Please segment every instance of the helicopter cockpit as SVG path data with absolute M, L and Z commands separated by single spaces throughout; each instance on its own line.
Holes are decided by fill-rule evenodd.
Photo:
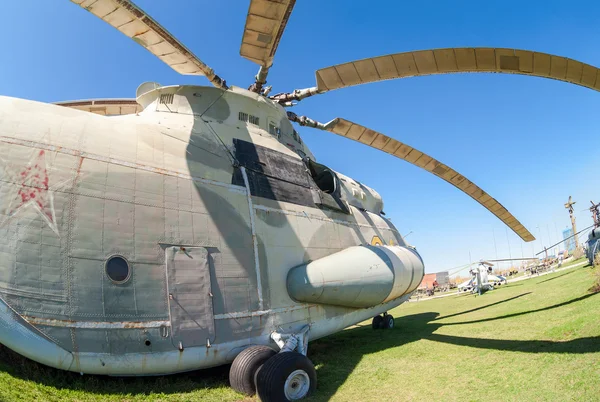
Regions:
M 383 205 L 383 201 L 380 195 L 374 190 L 354 180 L 349 177 L 334 171 L 326 166 L 318 163 L 309 158 L 304 158 L 305 162 L 312 177 L 314 182 L 323 193 L 331 196 L 338 204 L 344 202 L 361 210 L 367 211 L 378 214 L 382 213 Z

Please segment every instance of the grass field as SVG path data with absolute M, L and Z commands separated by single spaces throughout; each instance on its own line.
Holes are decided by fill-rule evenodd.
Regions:
M 516 401 L 561 400 L 591 401 L 600 399 L 600 295 L 587 292 L 594 280 L 590 267 L 583 266 L 507 285 L 480 296 L 460 295 L 427 301 L 406 303 L 391 312 L 396 318 L 396 329 L 372 331 L 368 322 L 309 344 L 309 356 L 318 370 L 318 393 L 310 400 L 362 401 L 445 400 L 511 400 Z M 43 367 L 3 349 L 0 354 L 0 400 L 5 401 L 21 400 L 134 401 L 142 400 L 161 401 L 253 401 L 228 389 L 227 367 L 167 377 L 121 379 L 73 374 Z

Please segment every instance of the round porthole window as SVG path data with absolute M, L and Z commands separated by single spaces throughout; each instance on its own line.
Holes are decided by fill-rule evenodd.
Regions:
M 119 256 L 112 256 L 107 260 L 106 265 L 106 271 L 107 275 L 111 280 L 117 284 L 121 284 L 126 282 L 130 277 L 131 272 L 130 267 L 127 261 L 123 257 Z

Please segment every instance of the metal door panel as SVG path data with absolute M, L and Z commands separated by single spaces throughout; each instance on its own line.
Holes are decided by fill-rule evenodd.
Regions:
M 205 345 L 214 341 L 215 335 L 214 318 L 208 257 L 208 251 L 202 247 L 185 247 L 173 246 L 166 249 L 166 254 L 170 309 L 172 330 L 172 338 L 176 346 L 187 347 Z

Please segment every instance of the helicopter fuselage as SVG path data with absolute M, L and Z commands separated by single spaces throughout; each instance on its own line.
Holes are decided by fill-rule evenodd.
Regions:
M 386 311 L 406 301 L 422 279 L 423 263 L 415 264 L 405 288 L 376 305 L 363 308 L 293 301 L 285 284 L 290 269 L 358 245 L 394 245 L 412 251 L 390 221 L 380 215 L 384 204 L 377 192 L 318 163 L 293 128 L 281 106 L 255 93 L 235 88 L 228 90 L 191 86 L 158 87 L 137 97 L 145 111 L 134 115 L 105 117 L 60 106 L 4 97 L 0 99 L 0 342 L 21 354 L 46 365 L 82 373 L 120 375 L 150 375 L 180 372 L 229 363 L 246 346 L 256 344 L 274 345 L 269 336 L 273 331 L 292 332 L 310 324 L 309 340 L 328 335 Z

